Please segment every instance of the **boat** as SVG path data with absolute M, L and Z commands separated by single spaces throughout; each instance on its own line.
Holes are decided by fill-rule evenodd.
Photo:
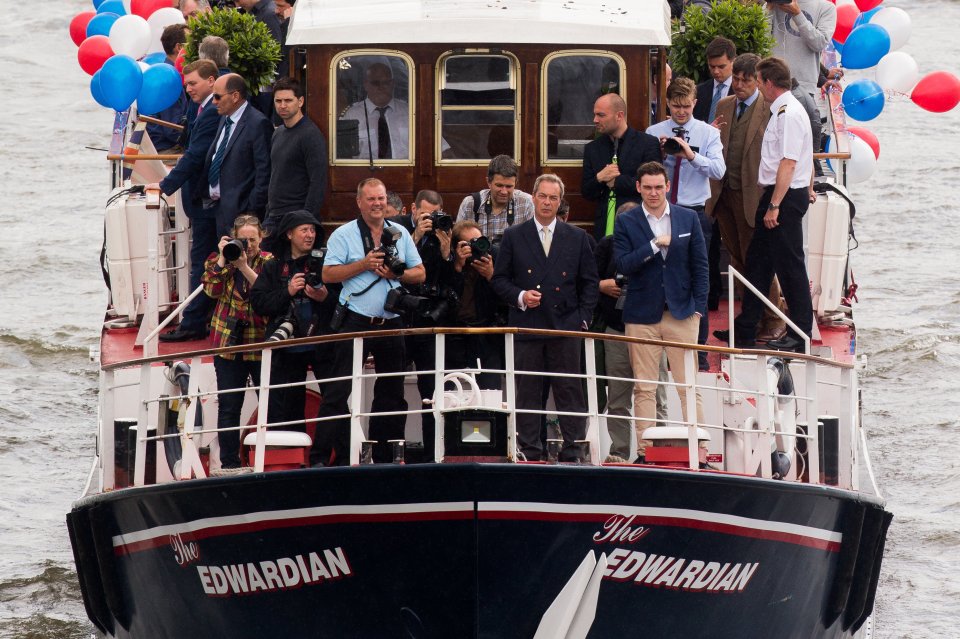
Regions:
M 430 404 L 421 404 L 411 372 L 406 384 L 411 401 L 405 442 L 397 442 L 395 464 L 371 464 L 364 430 L 373 378 L 353 333 L 307 338 L 296 343 L 355 340 L 349 467 L 306 468 L 309 438 L 270 423 L 265 401 L 272 353 L 290 341 L 231 347 L 263 350 L 261 387 L 245 391 L 243 454 L 253 472 L 216 477 L 216 381 L 208 342 L 159 344 L 157 336 L 190 301 L 185 253 L 187 221 L 177 201 L 160 202 L 137 189 L 164 172 L 145 139 L 137 152 L 119 152 L 139 129 L 135 113 L 117 115 L 112 197 L 105 210 L 106 250 L 111 295 L 96 356 L 100 365 L 97 447 L 87 484 L 66 518 L 86 611 L 101 637 L 116 638 L 223 636 L 474 638 L 699 637 L 867 637 L 873 630 L 872 612 L 890 515 L 873 477 L 863 429 L 848 244 L 852 215 L 844 183 L 845 137 L 837 135 L 828 190 L 810 210 L 807 249 L 818 323 L 803 355 L 706 345 L 711 369 L 694 375 L 698 346 L 684 344 L 686 365 L 703 397 L 705 423 L 685 423 L 679 401 L 693 402 L 694 385 L 669 385 L 668 420 L 644 435 L 651 440 L 643 465 L 610 460 L 593 354 L 609 336 L 578 332 L 584 343 L 589 455 L 578 463 L 524 462 L 516 447 L 513 339 L 522 329 L 407 329 L 437 340 L 437 388 L 442 389 Z M 593 0 L 354 2 L 299 0 L 290 26 L 291 70 L 307 86 L 307 112 L 330 140 L 330 193 L 325 223 L 335 225 L 350 217 L 357 181 L 374 174 L 409 201 L 418 189 L 435 188 L 453 201 L 481 185 L 488 156 L 503 151 L 518 157 L 524 181 L 546 170 L 579 185 L 580 153 L 593 134 L 590 112 L 555 113 L 556 99 L 590 106 L 602 82 L 590 80 L 591 94 L 581 95 L 586 68 L 641 107 L 628 116 L 637 129 L 663 114 L 663 76 L 670 37 L 669 8 L 659 0 L 640 0 L 621 7 Z M 409 105 L 410 146 L 404 159 L 363 159 L 360 124 L 342 118 L 355 96 L 358 69 L 372 60 L 389 63 Z M 506 343 L 505 392 L 478 388 L 475 370 L 444 370 L 443 341 L 457 331 L 500 331 Z M 410 462 L 425 411 L 437 418 L 436 450 L 421 452 L 431 463 Z M 729 269 L 729 296 L 711 317 L 714 327 L 728 326 L 737 306 Z M 310 379 L 305 417 L 317 414 L 318 385 Z M 572 186 L 573 211 L 591 211 Z M 842 118 L 832 117 L 834 131 L 844 132 Z M 309 418 L 308 434 L 324 424 Z

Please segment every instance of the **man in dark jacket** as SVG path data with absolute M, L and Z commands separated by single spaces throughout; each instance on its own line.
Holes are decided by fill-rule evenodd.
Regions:
M 308 211 L 294 211 L 285 215 L 278 231 L 276 259 L 268 262 L 252 288 L 250 297 L 254 312 L 269 319 L 266 330 L 267 337 L 275 335 L 283 339 L 308 337 L 324 333 L 329 324 L 334 296 L 328 296 L 327 289 L 320 280 L 322 259 L 314 249 L 318 238 L 316 221 Z M 313 345 L 280 348 L 273 353 L 271 371 L 271 385 L 305 382 L 308 368 L 313 366 L 315 376 L 320 379 L 326 376 L 319 363 L 330 361 L 329 354 L 322 353 Z M 268 406 L 268 418 L 271 423 L 302 420 L 305 416 L 305 386 L 271 389 Z M 287 429 L 306 430 L 301 426 L 288 426 Z
M 606 94 L 597 99 L 594 106 L 594 121 L 598 137 L 585 147 L 584 152 L 581 192 L 585 198 L 597 203 L 594 225 L 594 234 L 597 239 L 612 233 L 616 209 L 626 202 L 639 202 L 635 179 L 636 170 L 644 162 L 661 160 L 660 144 L 657 138 L 628 126 L 626 118 L 626 103 L 618 94 Z

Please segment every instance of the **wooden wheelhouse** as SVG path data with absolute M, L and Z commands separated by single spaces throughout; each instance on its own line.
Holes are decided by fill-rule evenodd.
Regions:
M 420 189 L 434 189 L 443 195 L 446 211 L 455 213 L 463 196 L 485 187 L 486 166 L 493 155 L 508 154 L 519 163 L 518 189 L 529 191 L 536 176 L 549 171 L 563 178 L 571 206 L 571 221 L 590 227 L 595 206 L 580 196 L 583 147 L 594 138 L 592 104 L 602 93 L 617 92 L 626 98 L 630 126 L 642 130 L 663 113 L 663 77 L 670 36 L 669 8 L 662 0 L 633 0 L 619 6 L 606 0 L 471 0 L 452 2 L 433 0 L 357 0 L 353 2 L 299 0 L 287 35 L 294 76 L 306 87 L 306 114 L 320 127 L 328 140 L 330 175 L 324 222 L 332 227 L 356 215 L 355 194 L 359 180 L 377 176 L 408 205 Z M 376 106 L 388 102 L 389 148 L 379 149 Z

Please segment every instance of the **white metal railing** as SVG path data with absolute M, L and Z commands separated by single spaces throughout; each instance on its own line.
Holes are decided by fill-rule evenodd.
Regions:
M 497 370 L 461 369 L 471 373 L 491 372 L 504 374 L 507 381 L 503 412 L 507 415 L 508 459 L 516 460 L 516 414 L 561 414 L 586 418 L 591 464 L 600 465 L 600 418 L 603 412 L 598 403 L 597 380 L 612 380 L 661 384 L 658 380 L 614 377 L 597 373 L 593 357 L 597 340 L 652 344 L 683 349 L 687 384 L 670 381 L 662 383 L 676 388 L 687 408 L 687 420 L 633 415 L 616 417 L 634 423 L 641 421 L 686 426 L 689 468 L 698 469 L 699 445 L 697 427 L 734 434 L 743 440 L 743 458 L 736 465 L 747 473 L 772 478 L 770 451 L 779 448 L 797 449 L 783 442 L 807 441 L 806 480 L 814 484 L 820 480 L 818 423 L 820 386 L 832 388 L 844 398 L 830 407 L 840 417 L 839 450 L 839 486 L 856 488 L 859 443 L 856 378 L 851 366 L 800 354 L 794 359 L 804 372 L 804 390 L 791 396 L 808 425 L 807 433 L 787 432 L 777 427 L 777 388 L 769 388 L 767 370 L 769 359 L 783 355 L 773 351 L 748 351 L 662 342 L 602 334 L 506 329 L 412 329 L 387 332 L 399 335 L 434 333 L 436 342 L 436 368 L 416 373 L 434 376 L 440 399 L 443 395 L 443 376 L 452 371 L 444 368 L 446 333 L 504 333 L 505 342 L 505 367 Z M 430 406 L 391 413 L 373 413 L 364 409 L 369 403 L 363 382 L 383 376 L 364 368 L 363 339 L 375 336 L 369 332 L 194 352 L 180 357 L 190 361 L 192 373 L 186 393 L 167 393 L 166 383 L 157 388 L 157 376 L 150 373 L 162 358 L 150 358 L 104 368 L 101 384 L 101 453 L 102 487 L 115 488 L 113 462 L 115 405 L 114 395 L 132 384 L 116 382 L 116 372 L 128 367 L 139 371 L 136 449 L 133 484 L 139 486 L 148 482 L 145 472 L 148 447 L 171 437 L 179 438 L 182 452 L 177 480 L 204 476 L 198 445 L 201 435 L 222 430 L 212 426 L 195 428 L 195 416 L 202 399 L 220 395 L 222 391 L 200 390 L 199 381 L 203 358 L 226 351 L 234 353 L 262 349 L 262 355 L 253 470 L 263 471 L 267 430 L 309 422 L 317 425 L 346 417 L 341 415 L 282 422 L 269 422 L 268 406 L 271 390 L 315 383 L 309 381 L 271 385 L 270 370 L 274 350 L 288 346 L 352 339 L 353 363 L 349 376 L 325 378 L 316 383 L 352 380 L 348 418 L 350 422 L 350 464 L 359 464 L 364 440 L 364 420 L 373 415 L 432 413 L 437 434 L 431 458 L 442 461 L 445 449 L 443 424 L 445 415 L 453 411 L 435 400 Z M 584 373 L 533 373 L 516 369 L 513 358 L 513 337 L 518 331 L 583 338 L 587 357 Z M 587 381 L 586 409 L 583 413 L 556 410 L 516 409 L 516 376 L 535 374 L 580 378 Z M 710 386 L 698 383 L 695 358 L 700 348 L 738 356 L 748 354 L 756 358 L 753 374 L 757 383 L 749 387 L 734 376 Z M 162 400 L 189 402 L 178 432 L 149 434 L 148 425 L 156 425 Z M 700 390 L 718 394 L 718 423 L 698 422 L 695 394 Z M 743 414 L 745 400 L 754 405 L 749 419 L 732 423 L 734 406 Z M 818 369 L 839 368 L 840 382 L 819 379 Z M 229 389 L 222 393 L 244 392 L 249 389 Z M 236 426 L 231 430 L 250 430 L 252 426 Z M 389 375 L 410 375 L 404 372 Z

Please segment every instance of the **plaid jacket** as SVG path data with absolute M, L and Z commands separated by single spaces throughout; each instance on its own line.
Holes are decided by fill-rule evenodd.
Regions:
M 262 342 L 265 336 L 266 318 L 255 314 L 248 299 L 252 286 L 236 268 L 229 264 L 222 268 L 217 263 L 219 253 L 214 252 L 206 260 L 202 281 L 206 295 L 218 301 L 211 320 L 214 346 L 219 347 Z M 266 262 L 274 259 L 271 253 L 261 251 L 259 255 L 255 257 L 251 267 L 259 276 Z M 237 321 L 246 323 L 238 340 L 231 345 L 231 327 Z M 261 359 L 260 351 L 242 353 L 243 360 L 256 361 Z M 223 359 L 234 359 L 234 354 L 222 354 Z

